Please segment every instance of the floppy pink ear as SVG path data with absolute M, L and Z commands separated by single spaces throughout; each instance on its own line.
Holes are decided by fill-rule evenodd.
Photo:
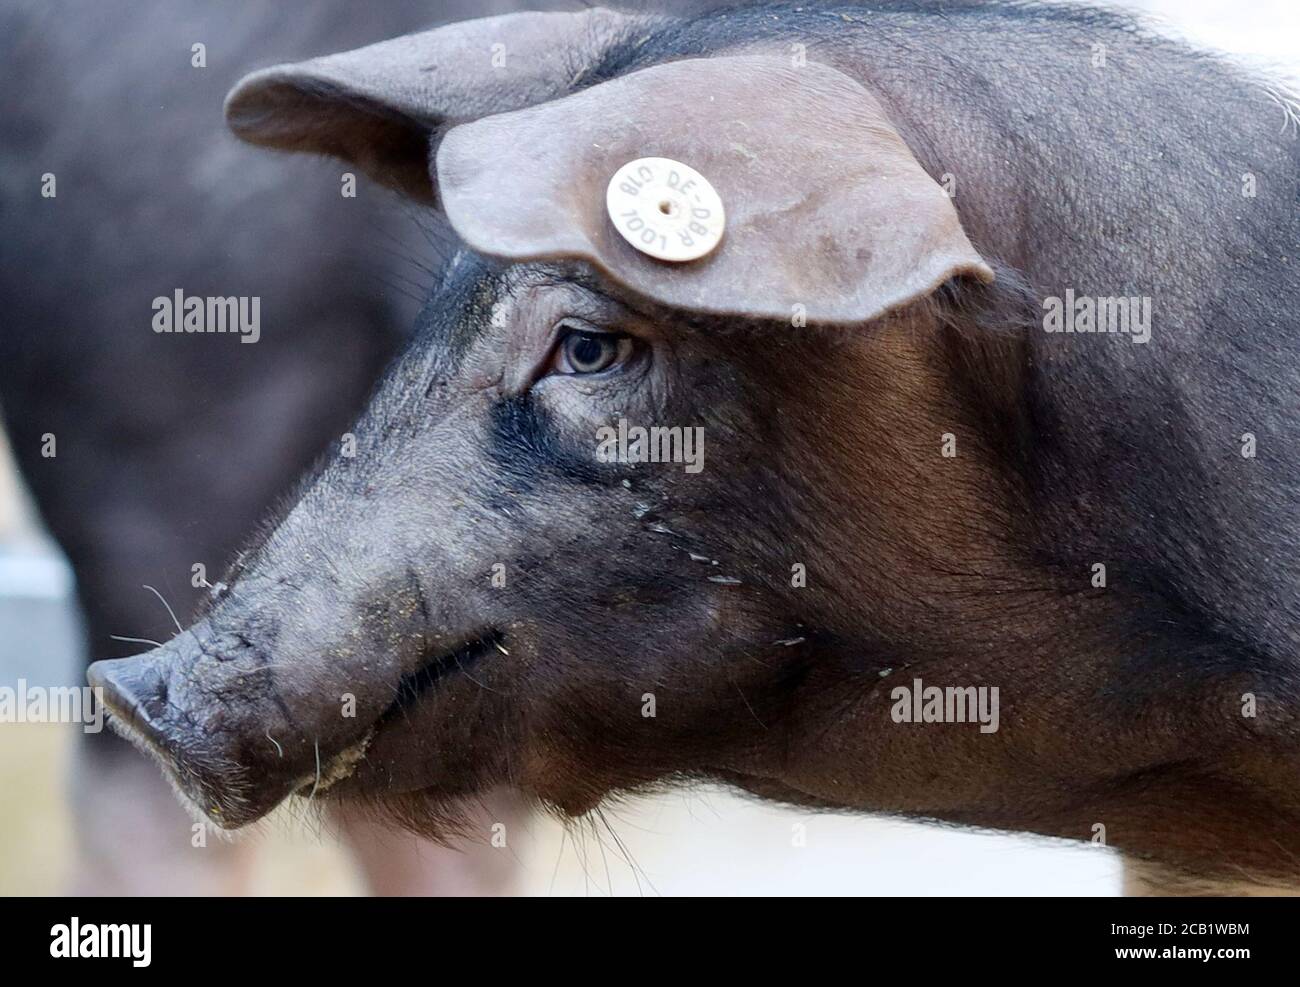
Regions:
M 573 258 L 589 262 L 627 289 L 666 305 L 711 314 L 789 320 L 800 304 L 810 322 L 861 323 L 926 295 L 957 274 L 992 281 L 993 273 L 967 239 L 952 202 L 920 166 L 871 94 L 855 81 L 828 66 L 812 63 L 797 67 L 773 57 L 717 57 L 668 63 L 623 76 L 565 98 L 458 126 L 446 134 L 437 153 L 437 177 L 444 208 L 457 234 L 479 252 L 514 260 Z M 623 239 L 607 214 L 605 188 L 621 165 L 644 156 L 674 159 L 700 172 L 716 189 L 726 213 L 725 233 L 718 248 L 701 259 L 675 264 L 655 260 Z
M 652 22 L 652 18 L 627 16 L 599 7 L 576 13 L 518 13 L 457 23 L 338 54 L 265 69 L 243 78 L 228 95 L 224 109 L 229 127 L 243 140 L 270 147 L 324 153 L 347 160 L 379 181 L 423 202 L 435 199 L 428 163 L 430 138 L 447 125 L 552 99 L 570 90 L 582 65 L 593 62 L 607 43 Z

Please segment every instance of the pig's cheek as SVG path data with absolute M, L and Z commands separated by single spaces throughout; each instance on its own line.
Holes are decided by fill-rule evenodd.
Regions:
M 353 773 L 329 789 L 330 796 L 382 796 L 424 789 L 437 789 L 449 794 L 465 794 L 468 782 L 470 788 L 490 785 L 504 776 L 502 766 L 513 753 L 513 744 L 504 736 L 500 724 L 508 722 L 509 710 L 498 708 L 492 694 L 484 692 L 478 672 L 470 671 L 476 681 L 464 678 L 439 685 L 439 692 L 402 710 L 378 725 Z
M 593 383 L 568 379 L 553 378 L 545 382 L 536 392 L 552 427 L 569 443 L 586 447 L 592 440 L 595 428 L 608 422 L 620 411 L 617 402 L 610 402 L 608 389 Z
M 673 390 L 670 386 L 669 376 L 665 373 L 652 372 L 647 375 L 642 398 L 647 409 L 647 415 L 652 421 L 666 422 L 670 417 L 670 410 L 672 403 Z
M 386 724 L 371 738 L 363 757 L 351 775 L 330 789 L 330 794 L 340 796 L 397 794 L 437 785 L 441 774 L 448 774 L 448 767 L 440 756 L 439 745 L 431 740 L 439 734 L 439 725 L 430 704 L 421 704 L 403 711 L 402 720 Z
M 588 436 L 595 427 L 609 424 L 613 419 L 624 418 L 631 424 L 652 424 L 661 422 L 667 405 L 667 388 L 652 366 L 641 364 L 627 371 L 607 375 L 552 377 L 538 391 L 548 410 L 566 433 Z

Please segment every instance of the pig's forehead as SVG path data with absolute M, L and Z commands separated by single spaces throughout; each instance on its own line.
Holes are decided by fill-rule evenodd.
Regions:
M 541 263 L 513 264 L 486 257 L 466 248 L 460 248 L 446 260 L 418 316 L 414 346 L 429 354 L 441 370 L 448 371 L 457 366 L 475 343 L 492 333 L 498 305 L 513 309 L 517 300 L 533 288 L 543 285 L 577 284 L 587 276 L 583 273 L 565 269 L 565 265 Z
M 550 283 L 585 283 L 592 277 L 591 272 L 582 269 L 584 265 L 565 264 L 556 262 L 528 262 L 512 263 L 490 258 L 462 246 L 449 257 L 443 267 L 434 293 L 435 297 L 462 294 L 467 283 L 478 284 L 490 282 L 501 295 L 507 295 L 534 285 Z
M 602 276 L 593 266 L 582 260 L 507 262 L 487 257 L 462 246 L 449 258 L 442 272 L 432 301 L 444 305 L 459 302 L 472 308 L 477 315 L 484 304 L 512 303 L 538 289 L 555 288 L 575 289 L 628 308 L 649 314 L 658 307 L 637 298 L 619 285 Z
M 603 275 L 597 267 L 578 259 L 510 262 L 484 255 L 462 245 L 446 260 L 422 311 L 416 335 L 426 346 L 444 351 L 437 361 L 441 367 L 457 366 L 475 343 L 492 333 L 496 306 L 506 306 L 506 312 L 514 315 L 506 325 L 516 325 L 519 313 L 565 314 L 586 318 L 626 314 L 652 322 L 663 332 L 681 338 L 725 340 L 741 334 L 751 345 L 786 337 L 786 324 L 753 317 L 744 319 L 672 308 L 637 295 Z M 559 304 L 535 304 L 538 290 L 565 290 L 567 297 Z M 820 330 L 811 329 L 808 335 L 822 337 Z M 564 311 L 571 302 L 573 311 Z

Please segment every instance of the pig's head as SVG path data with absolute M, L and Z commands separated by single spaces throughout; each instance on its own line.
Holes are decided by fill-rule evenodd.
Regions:
M 409 348 L 380 384 L 367 413 L 275 525 L 241 557 L 201 621 L 155 652 L 93 666 L 121 730 L 159 757 L 185 797 L 214 822 L 233 828 L 257 819 L 291 794 L 372 799 L 418 825 L 495 784 L 510 784 L 568 812 L 584 812 L 609 793 L 682 777 L 722 779 L 767 795 L 802 801 L 960 815 L 973 783 L 952 753 L 981 735 L 967 727 L 913 752 L 918 735 L 889 730 L 888 674 L 937 655 L 962 655 L 963 681 L 984 682 L 994 641 L 1032 653 L 1018 631 L 1028 611 L 972 607 L 975 580 L 1013 578 L 1017 496 L 1005 464 L 1018 454 L 1017 353 L 1004 290 L 966 238 L 953 207 L 869 93 L 837 69 L 756 51 L 676 61 L 622 74 L 595 71 L 615 46 L 634 47 L 656 25 L 602 11 L 486 19 L 250 76 L 229 97 L 228 119 L 245 140 L 337 155 L 414 199 L 440 208 L 464 244 L 440 273 Z M 713 184 L 726 210 L 725 236 L 710 255 L 678 264 L 654 259 L 619 236 L 606 210 L 606 185 L 621 165 L 644 156 L 684 161 Z M 675 428 L 638 447 L 635 428 Z

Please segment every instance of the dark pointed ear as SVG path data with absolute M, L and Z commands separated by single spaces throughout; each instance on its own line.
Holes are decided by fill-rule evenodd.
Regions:
M 308 61 L 272 67 L 246 76 L 228 95 L 225 106 L 226 120 L 236 135 L 248 142 L 275 148 L 324 153 L 349 161 L 377 180 L 419 200 L 431 203 L 435 196 L 429 171 L 430 139 L 452 124 L 544 102 L 570 91 L 583 72 L 614 41 L 652 21 L 599 8 L 573 13 L 518 13 L 463 22 Z
M 876 99 L 856 81 L 828 66 L 760 55 L 681 60 L 621 76 L 562 99 L 457 126 L 445 135 L 437 154 L 437 177 L 444 210 L 457 233 L 476 251 L 517 261 L 573 257 L 588 262 L 631 291 L 675 308 L 720 315 L 785 320 L 801 311 L 810 322 L 861 323 L 925 296 L 956 275 L 991 281 L 994 274 L 967 239 L 952 201 L 916 160 Z M 687 165 L 713 186 L 726 216 L 721 241 L 712 251 L 681 263 L 666 263 L 623 238 L 605 194 L 613 176 L 626 163 L 647 157 Z M 643 247 L 662 241 L 666 249 L 687 230 L 657 215 L 653 201 L 634 211 Z M 671 171 L 665 179 L 648 173 L 645 185 L 657 198 L 674 182 Z M 629 182 L 623 201 L 634 201 L 639 189 Z M 686 216 L 665 200 L 658 211 Z

